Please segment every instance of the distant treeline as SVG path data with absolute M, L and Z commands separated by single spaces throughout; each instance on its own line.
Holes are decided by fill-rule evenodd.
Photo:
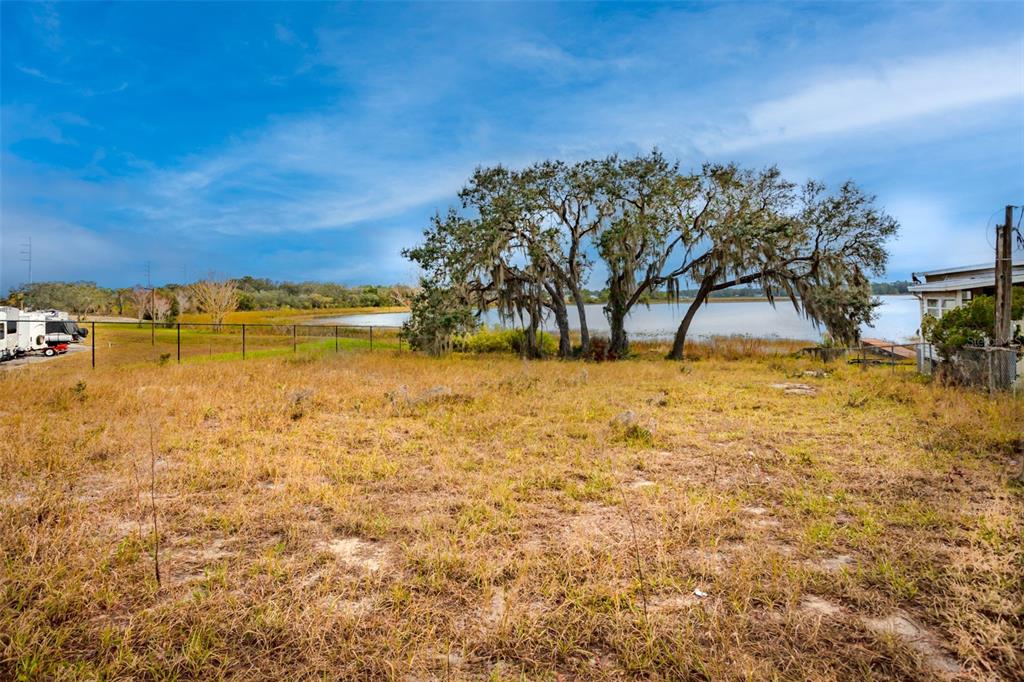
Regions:
M 195 312 L 197 307 L 189 285 L 173 283 L 151 289 L 141 286 L 122 288 L 106 288 L 89 281 L 72 282 L 39 282 L 23 285 L 12 290 L 4 303 L 26 309 L 60 309 L 80 316 L 94 314 L 129 316 L 149 319 L 154 316 L 149 309 L 155 307 L 157 320 L 174 320 L 180 313 Z M 405 285 L 379 286 L 348 286 L 332 283 L 308 282 L 274 282 L 268 279 L 247 276 L 231 280 L 237 288 L 237 310 L 304 309 L 407 306 L 415 290 Z
M 406 285 L 377 286 L 373 285 L 349 286 L 332 283 L 311 282 L 293 283 L 246 276 L 232 280 L 238 291 L 238 310 L 301 309 L 408 306 L 417 289 Z M 12 290 L 4 303 L 26 309 L 59 309 L 81 316 L 91 314 L 150 317 L 148 310 L 138 315 L 153 297 L 153 292 L 142 286 L 123 288 L 105 288 L 88 281 L 72 282 L 41 282 L 23 285 Z M 173 283 L 154 288 L 156 296 L 168 303 L 166 315 L 158 315 L 159 319 L 176 318 L 180 313 L 196 312 L 187 285 Z M 759 298 L 764 296 L 763 290 L 755 287 L 738 287 L 712 293 L 712 298 Z M 907 294 L 910 281 L 872 282 L 872 292 L 877 295 Z M 586 303 L 605 303 L 608 299 L 608 291 L 584 289 L 582 293 Z M 665 292 L 658 290 L 644 299 L 649 302 L 667 301 Z M 691 298 L 697 290 L 685 289 L 680 292 L 681 298 Z

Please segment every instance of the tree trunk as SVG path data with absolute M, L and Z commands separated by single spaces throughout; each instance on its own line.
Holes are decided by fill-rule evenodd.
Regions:
M 590 341 L 588 325 L 585 314 L 585 306 L 580 288 L 574 284 L 571 288 L 575 304 L 578 312 L 580 323 L 581 345 L 581 356 L 585 358 L 590 349 Z
M 525 356 L 530 359 L 537 359 L 541 357 L 540 347 L 538 341 L 538 334 L 540 323 L 542 307 L 538 304 L 533 304 L 531 308 L 529 316 L 530 320 L 524 341 L 525 352 Z
M 569 323 L 566 306 L 564 304 L 555 308 L 555 315 L 556 321 L 559 331 L 559 341 L 558 356 L 561 358 L 567 358 L 571 357 L 572 349 Z
M 629 351 L 629 346 L 628 337 L 624 328 L 624 323 L 626 315 L 626 311 L 622 305 L 614 305 L 609 303 L 608 314 L 611 334 L 610 343 L 610 351 L 613 356 L 618 359 L 625 358 Z
M 564 294 L 561 284 L 557 282 L 553 284 L 546 284 L 551 301 L 550 308 L 554 314 L 559 333 L 559 341 L 558 356 L 562 358 L 570 358 L 572 351 L 570 328 Z
M 566 306 L 563 298 L 561 299 L 554 299 L 552 307 L 559 332 L 559 339 L 558 356 L 562 358 L 568 358 L 572 355 L 572 350 L 569 321 Z
M 689 327 L 698 309 L 706 300 L 714 285 L 714 274 L 703 280 L 697 294 L 688 309 L 676 332 L 672 348 L 667 359 L 682 360 L 684 357 L 684 352 L 685 342 Z

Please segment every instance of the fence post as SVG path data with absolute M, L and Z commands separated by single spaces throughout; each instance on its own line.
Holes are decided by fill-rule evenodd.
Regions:
M 151 322 L 151 345 L 155 347 L 155 320 L 154 320 L 152 321 Z
M 176 324 L 176 333 L 177 355 L 177 363 L 180 364 L 181 362 L 181 324 L 180 322 Z
M 891 352 L 891 373 L 894 374 L 895 370 L 895 343 L 892 347 Z
M 334 328 L 335 352 L 337 353 L 339 349 L 339 344 L 338 339 L 339 333 L 339 329 L 337 325 L 336 324 Z
M 297 327 L 294 323 L 293 325 L 293 353 L 298 351 L 297 350 L 297 336 L 296 338 Z
M 369 328 L 369 348 L 372 353 L 373 350 L 373 330 L 374 328 L 372 324 Z
M 246 357 L 246 326 L 244 323 L 241 325 L 242 335 L 242 359 L 244 360 Z
M 96 363 L 96 325 L 94 320 L 91 324 L 92 329 L 91 330 L 92 339 L 91 358 L 92 368 L 95 369 Z

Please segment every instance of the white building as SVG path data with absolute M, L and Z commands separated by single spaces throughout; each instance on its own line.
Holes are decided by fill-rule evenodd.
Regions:
M 919 299 L 921 320 L 927 315 L 939 318 L 948 311 L 968 302 L 978 295 L 994 296 L 995 286 L 995 271 L 994 264 L 982 264 L 940 269 L 912 274 L 914 283 L 908 289 Z M 1015 262 L 1012 267 L 1012 281 L 1014 286 L 1024 286 L 1024 262 Z

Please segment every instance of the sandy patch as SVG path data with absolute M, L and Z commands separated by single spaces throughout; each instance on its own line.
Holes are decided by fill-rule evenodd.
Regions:
M 821 597 L 811 594 L 807 594 L 801 600 L 799 606 L 800 611 L 810 615 L 815 615 L 820 617 L 829 616 L 834 616 L 840 613 L 842 609 L 837 605 Z
M 956 674 L 960 672 L 960 666 L 956 661 L 942 652 L 939 646 L 938 639 L 923 626 L 917 623 L 905 613 L 897 612 L 887 616 L 876 618 L 863 618 L 862 622 L 867 628 L 880 635 L 898 638 L 922 655 L 925 664 L 935 672 L 950 674 Z
M 810 385 L 801 383 L 793 383 L 787 382 L 785 383 L 778 383 L 770 384 L 770 387 L 778 390 L 782 390 L 785 394 L 796 395 L 801 395 L 812 396 L 817 395 L 817 389 Z
M 167 553 L 167 561 L 171 583 L 176 584 L 200 579 L 204 576 L 205 570 L 208 566 L 228 558 L 232 555 L 225 547 L 226 541 L 219 538 L 202 547 L 196 548 L 172 548 Z M 164 561 L 163 554 L 160 561 Z
M 372 613 L 375 605 L 373 597 L 367 596 L 356 599 L 347 599 L 333 595 L 324 598 L 322 604 L 325 610 L 352 618 L 362 617 Z
M 686 594 L 678 593 L 652 596 L 648 601 L 648 608 L 651 612 L 658 613 L 672 613 L 686 611 L 697 606 L 701 603 L 702 599 L 691 592 Z
M 386 549 L 379 543 L 368 541 L 354 537 L 337 538 L 319 543 L 318 550 L 331 553 L 342 563 L 351 568 L 367 572 L 375 572 L 381 569 L 386 559 Z
M 854 566 L 854 558 L 850 555 L 843 554 L 825 558 L 817 561 L 808 562 L 812 567 L 817 568 L 823 571 L 831 573 L 838 573 Z
M 505 616 L 506 612 L 506 605 L 505 592 L 503 587 L 498 586 L 493 588 L 491 598 L 485 615 L 485 619 L 489 624 L 494 625 L 501 623 Z

